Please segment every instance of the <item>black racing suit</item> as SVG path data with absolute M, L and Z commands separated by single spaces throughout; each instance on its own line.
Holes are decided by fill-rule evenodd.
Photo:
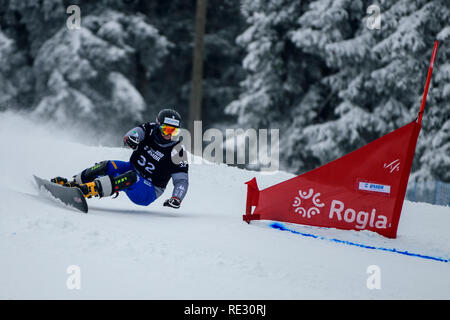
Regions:
M 174 141 L 164 139 L 158 126 L 153 123 L 148 122 L 130 130 L 125 136 L 133 136 L 138 138 L 139 142 L 137 149 L 131 154 L 130 162 L 141 176 L 150 181 L 155 187 L 157 198 L 163 193 L 171 177 L 174 185 L 172 196 L 178 198 L 181 202 L 186 195 L 189 183 L 188 174 L 188 164 L 186 151 L 184 146 L 180 140 Z

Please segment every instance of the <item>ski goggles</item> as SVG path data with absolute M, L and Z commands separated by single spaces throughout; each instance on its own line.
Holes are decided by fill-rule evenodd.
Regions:
M 164 124 L 160 125 L 160 127 L 161 132 L 165 135 L 168 135 L 175 136 L 179 134 L 180 129 L 176 127 L 171 126 L 166 124 Z

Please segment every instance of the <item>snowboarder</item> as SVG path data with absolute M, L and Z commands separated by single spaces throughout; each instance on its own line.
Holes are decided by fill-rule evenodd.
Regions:
M 179 133 L 181 122 L 181 116 L 177 111 L 170 109 L 162 109 L 156 117 L 156 123 L 146 122 L 132 129 L 125 134 L 123 142 L 125 146 L 134 150 L 129 161 L 106 160 L 98 163 L 74 176 L 72 181 L 68 181 L 66 178 L 58 177 L 51 179 L 52 182 L 69 187 L 79 187 L 86 198 L 99 197 L 117 196 L 119 191 L 124 191 L 133 203 L 144 206 L 149 205 L 162 195 L 170 179 L 172 178 L 174 187 L 171 197 L 164 202 L 164 206 L 179 208 L 188 188 L 188 163 L 185 148 L 180 139 L 175 138 Z

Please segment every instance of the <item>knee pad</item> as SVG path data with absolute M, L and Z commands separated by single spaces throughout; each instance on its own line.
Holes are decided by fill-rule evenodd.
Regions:
M 96 182 L 99 189 L 99 193 L 100 197 L 107 197 L 112 195 L 116 192 L 126 189 L 134 184 L 137 180 L 137 175 L 135 171 L 131 170 L 118 176 L 114 177 L 106 175 L 105 176 L 101 176 L 95 179 Z
M 111 177 L 112 184 L 113 186 L 114 192 L 120 191 L 129 187 L 133 185 L 138 179 L 136 172 L 134 170 L 130 170 L 120 175 L 115 177 Z
M 93 166 L 84 170 L 79 174 L 74 176 L 74 181 L 79 184 L 91 182 L 99 176 L 105 176 L 107 172 L 107 168 L 109 161 L 102 161 L 98 163 L 97 163 Z
M 115 177 L 111 176 L 101 176 L 95 179 L 99 187 L 99 191 L 100 197 L 107 197 L 111 196 L 116 192 L 121 191 L 130 187 L 137 182 L 137 176 L 135 171 L 131 170 Z

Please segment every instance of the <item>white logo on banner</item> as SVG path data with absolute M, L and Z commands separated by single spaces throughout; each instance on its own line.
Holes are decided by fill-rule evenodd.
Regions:
M 377 213 L 376 208 L 372 208 L 371 211 L 360 210 L 345 206 L 344 202 L 337 200 L 332 200 L 329 210 L 328 219 L 346 222 L 354 226 L 354 228 L 361 230 L 367 227 L 379 229 L 385 229 L 391 226 L 386 215 Z M 325 205 L 319 198 L 322 193 L 316 193 L 311 187 L 308 191 L 298 190 L 298 196 L 295 196 L 292 206 L 295 212 L 299 214 L 304 218 L 309 218 L 321 212 L 319 208 L 323 208 Z M 384 192 L 390 191 L 390 186 L 372 184 L 368 183 L 373 187 L 369 191 Z M 311 199 L 312 204 L 305 205 L 305 201 Z M 360 182 L 360 184 L 367 184 L 364 182 Z
M 325 204 L 320 202 L 319 197 L 320 197 L 320 193 L 314 193 L 314 191 L 311 187 L 308 192 L 303 192 L 300 190 L 298 191 L 299 195 L 295 197 L 293 205 L 296 209 L 295 210 L 296 213 L 300 213 L 303 217 L 311 218 L 313 215 L 321 213 L 319 208 L 321 208 L 325 206 Z M 312 198 L 312 201 L 314 205 L 315 206 L 311 207 L 307 210 L 302 206 L 302 200 L 306 200 Z
M 384 164 L 384 168 L 390 170 L 390 173 L 397 172 L 400 170 L 400 159 L 397 159 L 392 162 L 388 164 L 386 163 Z

